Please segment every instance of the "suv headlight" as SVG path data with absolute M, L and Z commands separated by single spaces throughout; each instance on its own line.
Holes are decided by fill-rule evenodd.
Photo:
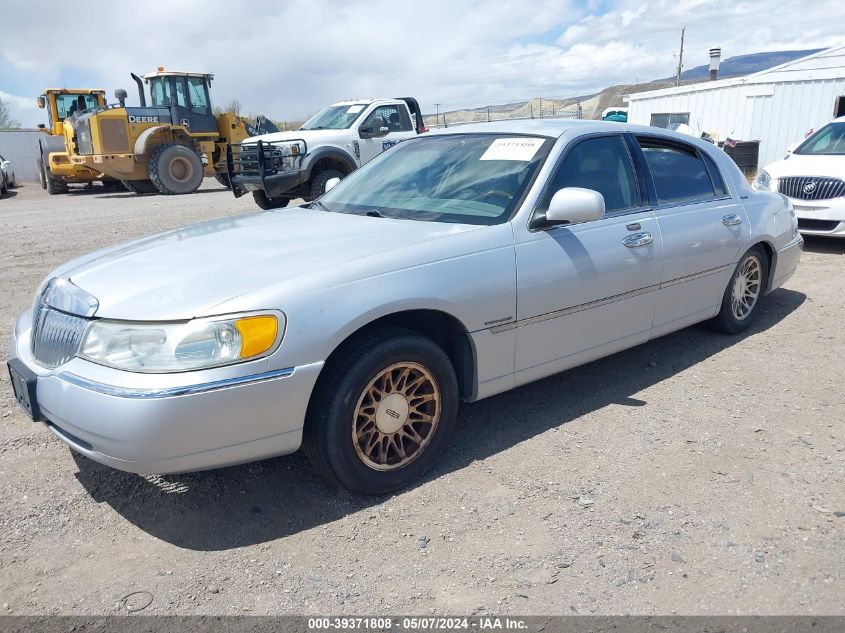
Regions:
M 760 169 L 757 174 L 752 184 L 752 188 L 762 191 L 771 191 L 772 184 L 772 180 L 770 174 L 764 169 Z
M 223 366 L 263 357 L 273 352 L 281 342 L 285 327 L 284 314 L 276 313 L 231 317 L 218 317 L 175 323 L 162 323 L 95 320 L 88 327 L 78 354 L 82 358 L 100 364 L 128 371 L 152 373 L 179 372 Z

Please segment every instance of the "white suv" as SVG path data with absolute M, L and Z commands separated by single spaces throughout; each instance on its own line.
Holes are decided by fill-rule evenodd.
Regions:
M 845 238 L 845 117 L 840 117 L 827 124 L 794 148 L 782 159 L 759 171 L 753 185 L 757 190 L 773 190 L 782 193 L 792 201 L 798 220 L 799 231 L 806 234 Z
M 323 194 L 329 180 L 344 177 L 385 150 L 406 139 L 426 131 L 418 102 L 413 97 L 392 99 L 370 99 L 338 102 L 325 108 L 309 119 L 299 130 L 266 134 L 250 138 L 240 144 L 229 145 L 227 153 L 227 170 L 233 193 L 237 197 L 251 191 L 256 202 L 263 209 L 285 207 L 291 199 L 302 198 L 309 201 Z

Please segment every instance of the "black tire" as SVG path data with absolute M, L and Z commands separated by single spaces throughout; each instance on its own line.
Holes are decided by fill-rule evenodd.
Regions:
M 286 207 L 290 201 L 288 198 L 271 198 L 262 190 L 254 190 L 252 193 L 255 203 L 262 209 L 267 210 L 282 208 Z
M 449 358 L 439 346 L 419 334 L 399 328 L 385 328 L 364 334 L 347 343 L 335 353 L 321 375 L 310 400 L 303 438 L 304 451 L 314 466 L 323 476 L 353 491 L 364 494 L 384 494 L 402 487 L 418 479 L 434 465 L 445 448 L 455 424 L 459 396 L 455 373 Z M 384 411 L 397 421 L 397 430 L 382 434 L 377 421 L 383 413 L 381 407 L 387 403 L 387 396 L 372 408 L 369 438 L 391 436 L 394 442 L 393 446 L 386 444 L 385 459 L 389 459 L 392 448 L 394 461 L 401 457 L 397 451 L 400 444 L 408 454 L 404 466 L 401 462 L 386 466 L 381 471 L 368 464 L 353 440 L 354 427 L 364 419 L 356 416 L 360 399 L 362 404 L 374 381 L 392 366 L 404 364 L 426 370 L 431 381 L 423 377 L 423 384 L 412 389 L 431 388 L 431 392 L 440 396 L 439 405 L 431 405 L 439 415 L 434 425 L 409 418 L 407 403 L 401 418 L 387 406 Z M 404 434 L 412 431 L 423 441 L 416 444 Z M 402 381 L 400 377 L 392 387 L 398 390 Z M 405 439 L 396 440 L 401 433 Z M 428 424 L 428 432 L 422 436 Z
M 769 269 L 769 263 L 767 254 L 764 248 L 758 244 L 747 251 L 740 259 L 724 292 L 720 311 L 711 323 L 717 330 L 727 334 L 737 334 L 743 332 L 753 323 L 760 311 L 765 299 Z M 734 303 L 735 294 L 748 300 Z M 748 293 L 756 293 L 752 303 Z M 737 281 L 741 275 L 744 281 Z
M 202 183 L 204 176 L 202 162 L 196 152 L 186 146 L 174 143 L 157 146 L 152 152 L 149 159 L 149 171 L 150 179 L 161 193 L 168 194 L 183 194 L 192 193 L 198 189 Z
M 310 191 L 312 200 L 318 198 L 324 194 L 326 182 L 334 178 L 343 178 L 344 174 L 338 170 L 330 169 L 326 169 L 313 176 L 311 180 Z
M 214 177 L 216 181 L 229 190 L 231 187 L 228 174 L 222 173 L 217 173 Z
M 5 177 L 5 175 L 0 172 L 0 197 L 4 196 L 8 192 L 8 188 L 7 183 Z
M 53 195 L 68 193 L 68 185 L 60 179 L 53 176 L 48 167 L 45 163 L 42 170 L 42 175 L 45 182 L 48 194 Z
M 121 180 L 120 182 L 125 189 L 136 194 L 148 194 L 159 193 L 159 190 L 151 180 Z
M 39 178 L 40 183 L 42 190 L 46 190 L 47 186 L 45 177 L 44 172 L 44 164 L 42 159 L 38 159 L 37 164 L 38 164 Z

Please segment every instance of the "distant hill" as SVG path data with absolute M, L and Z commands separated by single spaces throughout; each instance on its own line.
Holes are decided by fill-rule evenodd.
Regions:
M 598 119 L 606 107 L 623 106 L 623 95 L 675 86 L 675 76 L 644 83 L 610 86 L 594 94 L 560 98 L 537 98 L 522 102 L 485 106 L 441 113 L 439 123 L 444 115 L 450 124 L 474 122 L 487 120 L 488 116 L 493 120 L 508 118 L 523 118 L 531 116 L 554 116 L 563 111 L 572 111 L 580 105 L 584 119 Z M 755 73 L 820 51 L 825 49 L 807 49 L 809 50 L 767 52 L 736 56 L 723 60 L 720 65 L 719 79 Z M 701 65 L 682 71 L 682 84 L 694 83 L 709 79 L 709 65 Z M 436 125 L 434 114 L 426 114 L 424 118 L 427 125 L 432 126 Z
M 825 49 L 810 49 L 806 50 L 765 52 L 736 56 L 726 59 L 721 62 L 718 74 L 719 78 L 724 78 L 752 74 L 776 66 L 819 52 Z M 694 81 L 710 79 L 709 64 L 694 67 L 682 72 L 681 76 L 682 80 L 690 80 Z M 657 80 L 653 82 L 667 82 L 674 81 L 674 76 Z

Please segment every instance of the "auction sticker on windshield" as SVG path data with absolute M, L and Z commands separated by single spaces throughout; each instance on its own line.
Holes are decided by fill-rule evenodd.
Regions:
M 494 141 L 480 158 L 479 160 L 499 160 L 522 161 L 530 161 L 545 141 L 541 138 L 530 138 L 518 137 L 516 138 L 499 138 Z

